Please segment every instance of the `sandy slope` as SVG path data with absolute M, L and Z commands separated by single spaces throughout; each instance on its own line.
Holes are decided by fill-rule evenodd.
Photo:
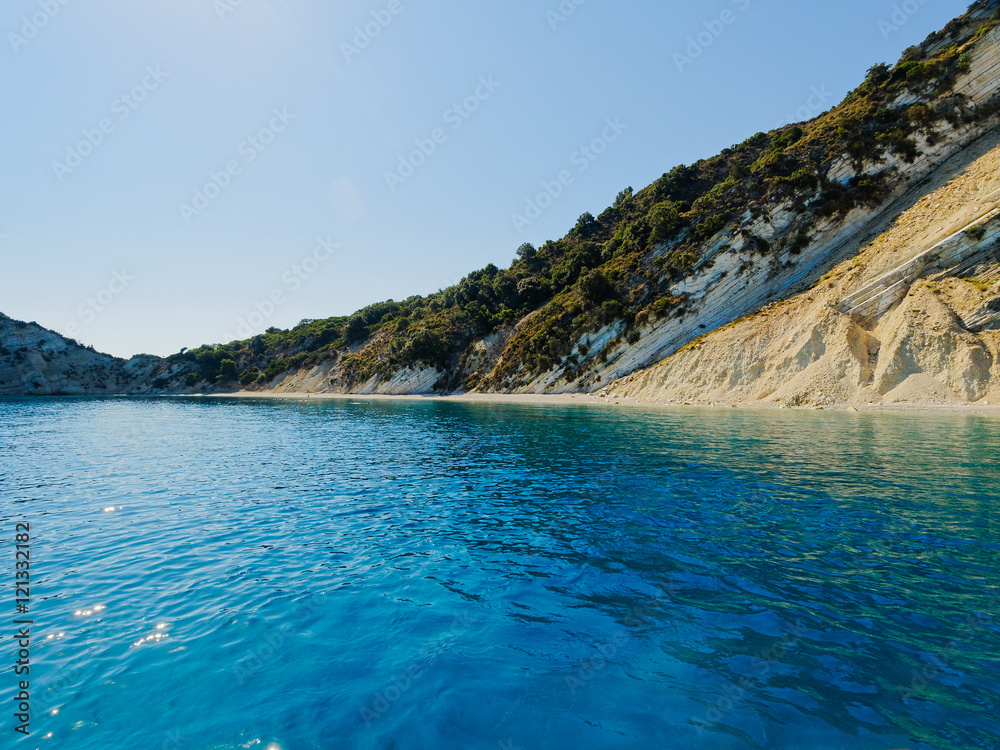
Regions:
M 977 267 L 973 281 L 956 278 L 916 280 L 899 303 L 871 321 L 839 313 L 834 304 L 1000 205 L 1000 152 L 995 137 L 981 155 L 898 217 L 889 230 L 850 259 L 840 264 L 812 289 L 712 333 L 651 368 L 618 381 L 603 392 L 607 396 L 662 403 L 678 402 L 795 405 L 878 404 L 882 403 L 941 404 L 1000 403 L 1000 331 L 987 330 L 974 334 L 964 328 L 963 319 L 1000 294 L 1000 266 L 995 262 Z

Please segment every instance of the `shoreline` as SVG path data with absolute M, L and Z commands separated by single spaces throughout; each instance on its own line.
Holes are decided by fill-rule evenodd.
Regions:
M 716 410 L 825 412 L 839 413 L 946 414 L 1000 417 L 1000 404 L 961 404 L 941 402 L 913 403 L 837 403 L 795 406 L 766 402 L 645 401 L 630 397 L 610 396 L 583 393 L 573 394 L 503 394 L 499 393 L 431 394 L 409 394 L 274 392 L 239 391 L 226 393 L 78 394 L 2 394 L 0 399 L 146 399 L 157 398 L 180 399 L 200 399 L 318 401 L 393 401 L 550 406 L 600 406 L 663 410 Z
M 863 404 L 845 403 L 793 406 L 762 402 L 664 402 L 637 400 L 633 398 L 602 396 L 595 394 L 520 394 L 474 393 L 442 395 L 428 394 L 377 394 L 238 391 L 233 393 L 207 394 L 190 394 L 190 397 L 205 398 L 341 401 L 345 400 L 364 401 L 380 400 L 393 401 L 512 404 L 546 406 L 595 405 L 661 409 L 705 409 L 830 412 L 847 413 L 878 413 L 971 414 L 983 416 L 1000 416 L 1000 405 L 937 403 L 897 403 Z M 174 397 L 189 397 L 182 394 L 174 394 Z

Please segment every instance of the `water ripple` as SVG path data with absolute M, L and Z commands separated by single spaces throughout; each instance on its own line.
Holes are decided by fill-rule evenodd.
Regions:
M 25 748 L 271 748 L 634 748 L 942 750 L 1000 747 L 999 527 L 1000 423 L 977 417 L 637 410 L 371 401 L 310 403 L 148 400 L 0 400 L 0 535 L 21 519 L 32 522 L 34 571 L 33 734 Z

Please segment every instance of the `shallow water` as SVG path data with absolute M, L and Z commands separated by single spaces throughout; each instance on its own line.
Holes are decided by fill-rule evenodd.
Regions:
M 5 573 L 14 571 L 14 524 L 30 522 L 32 562 L 31 737 L 13 734 L 14 658 L 9 642 L 1 667 L 2 746 L 90 749 L 316 748 L 475 749 L 635 748 L 790 749 L 1000 748 L 1000 523 L 1000 421 L 970 416 L 630 409 L 424 402 L 84 400 L 0 400 L 0 529 Z M 3 620 L 17 617 L 7 596 Z

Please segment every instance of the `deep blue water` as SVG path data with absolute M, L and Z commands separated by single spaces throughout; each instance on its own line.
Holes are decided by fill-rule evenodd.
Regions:
M 25 741 L 13 732 L 15 644 L 5 637 L 0 672 L 2 747 L 147 750 L 367 748 L 414 750 L 662 748 L 862 750 L 1000 748 L 1000 421 L 977 417 L 723 410 L 646 410 L 420 402 L 255 402 L 140 400 L 2 400 L 0 406 L 0 572 L 12 590 L 15 523 L 31 523 L 31 733 Z M 11 590 L 0 605 L 5 634 L 16 616 Z

